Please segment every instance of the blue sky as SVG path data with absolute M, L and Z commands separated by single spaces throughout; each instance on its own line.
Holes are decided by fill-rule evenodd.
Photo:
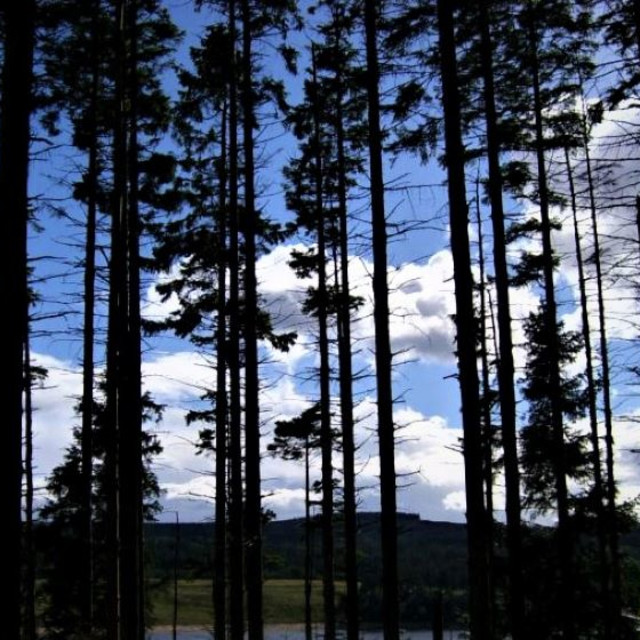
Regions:
M 394 415 L 400 430 L 396 465 L 402 475 L 398 501 L 401 510 L 419 513 L 426 519 L 464 521 L 464 474 L 459 445 L 460 431 L 459 400 L 453 353 L 454 329 L 450 317 L 454 311 L 452 265 L 447 242 L 447 218 L 443 172 L 434 164 L 423 168 L 415 158 L 404 158 L 387 168 L 387 179 L 395 184 L 399 176 L 408 189 L 390 191 L 386 207 L 396 221 L 421 221 L 423 228 L 390 243 L 391 331 L 393 348 L 397 353 L 393 390 L 399 399 Z M 213 386 L 215 354 L 199 355 L 188 342 L 165 336 L 146 340 L 143 369 L 145 387 L 167 407 L 162 422 L 154 427 L 165 448 L 155 467 L 164 491 L 166 509 L 179 510 L 182 521 L 212 518 L 213 460 L 194 454 L 197 426 L 185 426 L 184 413 L 197 405 L 202 388 Z M 262 295 L 280 329 L 297 329 L 300 340 L 288 354 L 276 354 L 264 345 L 261 394 L 265 449 L 274 420 L 293 417 L 318 398 L 314 383 L 303 383 L 299 377 L 315 364 L 313 324 L 296 310 L 309 284 L 296 279 L 287 264 L 290 248 L 298 239 L 263 256 L 258 267 Z M 614 114 L 596 130 L 592 155 L 609 159 L 620 153 L 616 187 L 601 186 L 601 196 L 621 195 L 621 206 L 602 214 L 600 231 L 605 233 L 608 255 L 629 255 L 609 273 L 607 303 L 615 364 L 634 359 L 636 351 L 631 342 L 637 335 L 637 328 L 628 322 L 640 311 L 635 290 L 640 263 L 627 247 L 636 239 L 633 222 L 637 162 L 631 144 L 613 152 L 606 142 L 625 131 L 626 122 L 640 123 L 637 108 Z M 47 386 L 35 393 L 37 475 L 40 486 L 69 443 L 71 426 L 78 423 L 72 408 L 80 392 L 81 339 L 72 329 L 81 325 L 80 315 L 38 324 L 56 329 L 55 335 L 36 335 L 33 344 L 34 359 L 50 368 Z M 371 259 L 360 243 L 353 243 L 351 281 L 366 303 L 353 321 L 357 347 L 356 366 L 369 374 L 358 387 L 358 482 L 362 509 L 378 510 L 377 475 L 378 468 L 373 379 L 373 335 L 370 281 Z M 32 254 L 61 256 L 66 264 L 37 263 L 37 274 L 63 273 L 40 286 L 44 298 L 35 311 L 42 314 L 61 309 L 71 299 L 74 311 L 80 310 L 78 254 L 70 242 L 81 237 L 81 229 L 46 215 L 42 217 L 43 234 L 33 234 Z M 265 503 L 281 518 L 303 514 L 303 468 L 293 462 L 283 462 L 265 456 L 263 468 Z M 640 494 L 640 464 L 629 450 L 640 443 L 639 424 L 618 418 L 614 427 L 618 449 L 618 476 L 624 498 Z M 578 328 L 576 269 L 571 254 L 572 232 L 567 224 L 554 238 L 555 246 L 566 256 L 558 278 L 563 312 L 569 327 Z M 69 152 L 56 147 L 34 165 L 33 192 L 55 197 L 65 192 L 61 182 L 69 165 Z M 277 139 L 278 159 L 260 173 L 260 182 L 269 186 L 268 207 L 278 217 L 287 215 L 278 192 L 283 181 L 277 169 L 296 149 L 285 139 Z M 199 32 L 204 16 L 192 14 L 189 2 L 169 3 L 180 26 L 187 32 L 186 46 Z M 616 415 L 640 416 L 637 400 L 630 396 L 627 375 L 615 379 Z M 173 299 L 161 304 L 152 279 L 146 278 L 143 310 L 148 317 L 164 316 L 174 307 Z M 514 318 L 521 319 L 539 303 L 535 289 L 524 289 L 512 293 Z M 84 213 L 78 204 L 66 202 L 69 212 L 81 220 Z M 517 345 L 525 341 L 518 320 L 514 324 Z M 517 366 L 524 365 L 524 353 L 520 347 L 515 351 Z M 496 485 L 500 510 L 501 478 Z

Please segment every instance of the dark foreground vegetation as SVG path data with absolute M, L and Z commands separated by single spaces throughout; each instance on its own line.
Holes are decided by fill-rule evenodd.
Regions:
M 446 628 L 463 628 L 466 624 L 466 608 L 468 584 L 466 526 L 462 524 L 424 521 L 413 515 L 399 513 L 399 575 L 401 595 L 400 618 L 403 628 L 432 629 L 439 619 Z M 147 574 L 148 619 L 152 626 L 171 626 L 176 612 L 178 626 L 212 626 L 215 617 L 212 605 L 215 526 L 207 523 L 148 523 L 145 527 L 145 543 L 147 558 Z M 265 624 L 302 624 L 305 617 L 305 519 L 284 521 L 270 521 L 264 529 Z M 358 518 L 358 555 L 361 568 L 360 601 L 361 621 L 366 628 L 382 628 L 380 579 L 379 514 L 361 513 Z M 621 537 L 626 592 L 630 601 L 640 605 L 640 528 Z M 543 563 L 546 554 L 540 551 L 549 542 L 551 531 L 542 527 L 528 532 L 531 561 L 527 565 L 527 589 L 534 593 L 543 572 L 550 570 Z M 321 624 L 324 619 L 322 603 L 322 558 L 318 522 L 313 534 L 311 606 L 313 624 Z M 338 625 L 344 627 L 347 623 L 344 543 L 337 529 L 336 568 L 336 613 Z M 45 554 L 38 563 L 40 570 L 38 580 L 41 585 L 50 578 Z M 40 610 L 46 612 L 47 588 L 39 592 Z M 594 580 L 594 568 L 585 566 L 581 574 L 588 580 Z M 498 558 L 505 558 L 504 539 L 496 550 Z M 41 529 L 37 539 L 43 544 L 48 534 Z M 593 562 L 593 557 L 584 554 L 585 563 Z M 582 586 L 581 592 L 586 593 L 594 588 Z M 67 606 L 71 605 L 72 597 L 66 593 Z M 640 613 L 640 608 L 627 613 Z M 504 572 L 498 579 L 505 580 Z
M 432 629 L 440 604 L 445 628 L 462 628 L 465 624 L 468 581 L 466 527 L 462 524 L 422 521 L 416 516 L 399 513 L 399 572 L 401 588 L 401 620 L 403 627 Z M 177 533 L 175 524 L 155 523 L 146 527 L 148 551 L 150 559 L 149 577 L 152 601 L 158 604 L 152 615 L 157 624 L 171 624 L 176 535 L 179 549 L 177 577 L 180 582 L 180 624 L 211 624 L 213 619 L 210 607 L 212 583 L 209 578 L 213 562 L 212 543 L 215 527 L 211 524 L 181 524 Z M 269 623 L 301 623 L 304 619 L 304 591 L 305 523 L 302 519 L 268 522 L 264 530 L 267 613 L 264 619 Z M 381 628 L 380 585 L 379 515 L 359 513 L 359 557 L 362 565 L 361 602 L 362 620 L 369 628 Z M 632 600 L 640 605 L 640 528 L 621 537 L 621 548 L 624 555 L 625 583 Z M 323 620 L 321 604 L 321 547 L 316 533 L 314 552 L 313 620 L 317 623 Z M 344 557 L 342 549 L 337 554 L 338 591 L 336 600 L 340 624 L 344 626 L 346 619 L 345 604 Z M 529 568 L 532 582 L 543 568 L 536 565 L 542 556 L 533 556 Z M 549 532 L 541 528 L 538 532 L 541 546 L 548 541 Z M 504 557 L 504 547 L 499 553 Z

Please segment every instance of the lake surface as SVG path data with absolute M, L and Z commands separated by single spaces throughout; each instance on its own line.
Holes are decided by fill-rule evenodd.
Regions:
M 303 629 L 290 629 L 278 627 L 270 629 L 270 628 L 265 629 L 264 640 L 304 640 L 305 636 Z M 180 640 L 211 640 L 212 636 L 210 632 L 203 630 L 178 630 L 177 637 Z M 432 632 L 427 630 L 414 630 L 403 632 L 401 637 L 405 640 L 433 640 Z M 153 631 L 147 635 L 148 640 L 173 640 L 172 630 Z M 383 635 L 382 631 L 365 631 L 361 633 L 362 640 L 383 640 Z M 461 632 L 457 631 L 444 631 L 444 640 L 458 640 L 463 637 Z M 319 629 L 313 636 L 321 640 L 322 634 Z M 339 638 L 344 636 L 338 635 Z

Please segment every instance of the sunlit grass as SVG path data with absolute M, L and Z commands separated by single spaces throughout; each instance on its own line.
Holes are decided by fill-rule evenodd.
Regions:
M 283 579 L 281 580 L 266 580 L 264 586 L 264 623 L 269 624 L 288 624 L 304 622 L 304 580 Z M 213 622 L 213 608 L 212 581 L 203 579 L 178 580 L 178 626 L 211 626 Z M 154 624 L 160 626 L 173 624 L 173 583 L 166 583 L 160 587 L 154 588 L 151 593 Z M 317 622 L 322 620 L 322 585 L 320 581 L 313 581 L 312 600 L 313 619 Z M 336 583 L 337 600 L 344 592 L 344 583 Z

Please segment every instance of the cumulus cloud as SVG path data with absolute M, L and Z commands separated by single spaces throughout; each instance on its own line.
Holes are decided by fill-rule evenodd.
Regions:
M 601 122 L 593 126 L 591 139 L 588 149 L 594 188 L 590 190 L 587 178 L 587 156 L 584 150 L 578 149 L 572 153 L 570 160 L 575 186 L 577 213 L 581 238 L 581 245 L 587 278 L 586 285 L 592 326 L 597 326 L 597 297 L 595 271 L 593 262 L 594 248 L 591 201 L 591 194 L 596 208 L 608 333 L 610 338 L 628 339 L 637 336 L 637 327 L 629 321 L 630 315 L 637 315 L 640 305 L 637 294 L 637 275 L 640 271 L 640 253 L 638 247 L 637 207 L 636 202 L 639 186 L 640 157 L 637 153 L 637 137 L 640 130 L 640 108 L 630 103 L 624 103 L 618 110 L 605 112 Z M 578 302 L 578 282 L 573 225 L 565 156 L 550 160 L 559 164 L 553 187 L 567 198 L 568 205 L 562 210 L 556 209 L 557 216 L 564 221 L 562 230 L 554 233 L 554 242 L 559 254 L 563 256 L 562 271 L 564 278 L 572 285 L 574 301 Z
M 448 511 L 458 512 L 458 513 L 465 510 L 465 500 L 466 500 L 464 491 L 455 491 L 446 495 L 443 501 L 444 508 Z
M 464 504 L 454 514 L 451 505 L 447 501 L 447 496 L 464 491 L 464 470 L 460 444 L 461 430 L 448 424 L 446 418 L 439 416 L 427 416 L 410 406 L 395 410 L 394 417 L 396 428 L 396 471 L 398 475 L 398 505 L 401 510 L 421 514 L 424 518 L 464 520 Z M 374 435 L 367 447 L 368 457 L 361 474 L 361 483 L 368 503 L 373 505 L 375 509 L 379 509 L 379 457 L 377 439 Z
M 460 430 L 449 426 L 444 418 L 436 416 L 426 417 L 416 410 L 404 408 L 396 411 L 397 435 L 396 467 L 399 475 L 398 505 L 400 510 L 418 513 L 432 519 L 464 519 L 464 508 L 455 511 L 448 496 L 464 491 L 462 456 L 459 449 Z M 298 393 L 290 383 L 282 381 L 270 390 L 268 396 L 263 396 L 264 415 L 269 415 L 262 439 L 263 458 L 261 471 L 265 506 L 275 511 L 278 518 L 303 516 L 304 511 L 304 461 L 284 461 L 267 453 L 266 448 L 271 438 L 271 427 L 275 420 L 293 417 L 309 406 L 309 399 Z M 190 440 L 193 436 L 188 427 L 180 427 L 180 412 L 166 416 L 162 428 L 168 430 L 161 437 L 166 449 L 156 463 L 156 469 L 166 494 L 164 499 L 167 504 L 182 504 L 188 511 L 190 502 L 201 496 L 203 500 L 210 502 L 214 494 L 213 460 L 209 458 L 195 456 Z M 372 511 L 379 510 L 379 463 L 377 439 L 375 432 L 375 401 L 366 397 L 357 407 L 358 423 L 356 437 L 358 443 L 357 482 L 359 489 L 359 509 Z M 311 458 L 311 476 L 313 482 L 321 477 L 321 462 L 319 453 L 313 452 Z M 341 478 L 340 453 L 334 453 L 335 477 Z
M 423 263 L 411 263 L 389 268 L 390 335 L 393 349 L 399 359 L 418 358 L 425 361 L 453 361 L 454 328 L 451 318 L 455 308 L 452 281 L 453 269 L 450 251 L 441 250 Z M 317 332 L 317 321 L 301 313 L 301 306 L 308 288 L 316 284 L 313 278 L 297 279 L 288 264 L 292 250 L 305 250 L 301 244 L 279 247 L 259 260 L 258 270 L 261 296 L 274 321 L 276 328 L 283 331 L 298 331 L 299 341 L 295 349 L 285 354 L 269 353 L 271 359 L 283 362 L 290 366 L 299 362 L 312 353 L 313 337 Z M 351 258 L 349 265 L 352 294 L 361 298 L 364 304 L 353 315 L 352 334 L 366 360 L 372 358 L 374 329 L 373 322 L 372 262 L 361 258 Z
M 396 467 L 399 474 L 398 508 L 403 511 L 420 513 L 423 518 L 464 521 L 464 470 L 459 441 L 462 431 L 441 416 L 429 416 L 412 407 L 398 407 L 395 412 L 397 431 Z M 200 520 L 212 517 L 214 492 L 214 458 L 206 456 L 196 456 L 194 447 L 199 425 L 187 425 L 184 418 L 190 404 L 197 401 L 195 390 L 191 397 L 181 382 L 171 376 L 163 379 L 158 391 L 166 399 L 180 400 L 184 406 L 168 406 L 161 423 L 150 427 L 163 443 L 164 451 L 153 464 L 164 492 L 163 501 L 168 512 L 163 519 L 171 519 L 171 513 L 178 509 L 182 520 Z M 262 396 L 264 421 L 262 478 L 266 506 L 274 510 L 279 518 L 301 516 L 304 509 L 304 465 L 298 462 L 281 460 L 267 455 L 266 448 L 271 436 L 269 431 L 275 420 L 291 418 L 309 406 L 311 399 L 299 391 L 290 378 L 282 378 L 264 391 Z M 78 423 L 73 408 L 81 383 L 80 371 L 67 363 L 47 355 L 37 355 L 36 360 L 49 368 L 50 376 L 46 386 L 35 393 L 36 452 L 40 487 L 54 465 L 60 462 L 63 450 L 71 440 L 71 425 Z M 358 475 L 357 482 L 360 489 L 359 508 L 365 510 L 379 510 L 379 463 L 377 437 L 375 431 L 375 399 L 366 396 L 357 408 Z M 616 445 L 616 474 L 622 499 L 632 499 L 640 493 L 640 468 L 637 450 L 640 439 L 640 412 L 636 412 L 626 421 L 616 420 L 614 434 Z M 315 480 L 320 477 L 320 458 L 315 454 L 312 459 L 312 475 Z M 502 508 L 502 481 L 498 479 L 496 490 L 496 505 L 499 512 Z M 184 361 L 183 355 L 161 361 L 167 366 Z M 194 360 L 194 371 L 202 373 L 202 366 Z M 341 465 L 336 453 L 337 477 Z M 189 377 L 191 369 L 187 366 L 182 372 Z
M 75 409 L 80 397 L 82 386 L 81 370 L 78 366 L 47 354 L 39 353 L 31 353 L 34 363 L 47 369 L 48 377 L 33 393 L 33 415 L 36 474 L 41 481 L 48 475 L 54 466 L 60 462 L 65 448 L 71 443 L 73 427 L 80 425 Z
M 215 388 L 215 361 L 194 350 L 155 354 L 150 358 L 142 362 L 142 373 L 144 386 L 154 397 L 158 402 L 178 402 L 186 400 L 192 400 L 202 395 L 205 390 Z
M 173 293 L 165 299 L 158 292 L 157 285 L 168 283 L 180 277 L 181 264 L 177 262 L 171 268 L 168 273 L 159 274 L 154 282 L 147 287 L 143 298 L 141 311 L 144 318 L 148 320 L 161 321 L 167 318 L 173 313 L 178 311 L 180 307 L 180 303 L 177 295 Z
M 202 500 L 210 504 L 215 503 L 215 497 L 214 484 L 212 478 L 202 475 L 192 476 L 189 480 L 182 482 L 165 482 L 162 486 L 165 493 L 165 500 L 172 500 L 187 499 L 190 498 L 196 500 Z
M 632 500 L 640 497 L 640 410 L 636 410 L 626 421 L 616 420 L 613 426 L 613 434 L 615 445 L 615 477 L 618 484 L 619 495 L 622 500 Z
M 455 309 L 453 282 L 453 263 L 450 251 L 442 249 L 422 264 L 408 263 L 390 272 L 390 307 L 392 311 L 390 327 L 393 351 L 405 353 L 408 358 L 418 358 L 424 361 L 453 361 L 455 329 L 452 319 Z
M 317 365 L 316 320 L 302 313 L 300 308 L 313 279 L 298 279 L 288 265 L 292 249 L 306 250 L 305 244 L 279 246 L 260 258 L 257 265 L 261 299 L 272 316 L 276 331 L 296 331 L 300 338 L 286 354 L 263 345 L 261 403 L 265 505 L 275 510 L 280 518 L 303 514 L 304 469 L 300 463 L 281 461 L 265 454 L 275 420 L 293 418 L 317 399 L 316 383 L 300 381 L 299 374 Z M 595 127 L 590 152 L 598 173 L 596 194 L 606 270 L 605 291 L 609 334 L 614 352 L 622 341 L 637 337 L 637 326 L 628 320 L 640 311 L 635 281 L 640 268 L 634 201 L 638 190 L 637 132 L 640 128 L 640 110 L 627 105 L 622 111 L 606 114 L 603 122 Z M 211 458 L 195 455 L 194 447 L 199 425 L 185 425 L 186 411 L 199 406 L 202 391 L 215 385 L 215 354 L 205 357 L 181 342 L 162 353 L 152 351 L 143 361 L 144 386 L 167 408 L 161 424 L 153 426 L 165 449 L 155 464 L 168 509 L 180 509 L 183 519 L 202 519 L 211 514 L 214 479 Z M 427 416 L 426 402 L 419 407 L 399 406 L 395 412 L 398 434 L 396 465 L 400 476 L 399 508 L 433 519 L 464 519 L 464 473 L 456 411 Z M 453 366 L 455 329 L 451 317 L 455 311 L 452 258 L 449 249 L 440 249 L 424 260 L 389 266 L 391 345 L 398 362 L 412 360 L 412 377 L 434 365 Z M 40 353 L 36 359 L 50 369 L 50 380 L 34 395 L 38 472 L 43 478 L 59 460 L 71 437 L 71 427 L 79 422 L 73 410 L 81 389 L 81 373 L 77 365 Z M 362 384 L 356 411 L 358 422 L 360 509 L 379 509 L 379 461 L 375 428 L 375 399 L 367 395 Z M 352 328 L 357 368 L 374 369 L 372 263 L 367 257 L 352 257 L 348 266 L 354 295 L 360 296 L 364 304 L 354 315 Z M 638 462 L 639 422 L 615 422 L 616 472 L 622 498 L 634 498 L 640 491 L 640 466 Z M 562 230 L 554 233 L 554 246 L 564 259 L 558 277 L 562 314 L 569 328 L 580 327 L 573 236 L 570 222 L 566 220 Z M 539 305 L 540 295 L 534 286 L 511 290 L 516 365 L 521 370 L 525 360 L 522 320 Z M 584 155 L 574 155 L 579 197 L 579 214 L 587 257 L 592 252 L 588 205 L 583 181 Z M 178 307 L 175 296 L 163 302 L 152 286 L 145 292 L 145 318 L 164 318 Z M 396 376 L 396 394 L 419 383 Z M 591 316 L 595 318 L 593 277 L 588 282 Z M 564 159 L 549 156 L 553 176 Z M 536 242 L 522 242 L 511 249 L 513 262 L 518 251 Z M 501 506 L 502 481 L 497 479 L 497 506 Z M 319 477 L 319 458 L 313 458 L 313 477 Z M 567 218 L 567 210 L 556 209 L 557 216 Z M 631 416 L 640 420 L 640 411 Z
M 304 514 L 305 493 L 304 488 L 288 489 L 290 488 L 277 488 L 272 493 L 268 493 L 264 498 L 263 503 L 265 508 L 270 509 L 275 513 L 278 519 L 286 519 L 300 517 Z
M 312 247 L 298 243 L 291 245 L 281 245 L 259 258 L 256 269 L 261 299 L 266 309 L 272 315 L 276 328 L 282 327 L 286 330 L 297 330 L 304 333 L 309 331 L 315 322 L 300 310 L 308 288 L 316 283 L 314 278 L 298 278 L 289 264 L 293 251 L 304 252 Z

